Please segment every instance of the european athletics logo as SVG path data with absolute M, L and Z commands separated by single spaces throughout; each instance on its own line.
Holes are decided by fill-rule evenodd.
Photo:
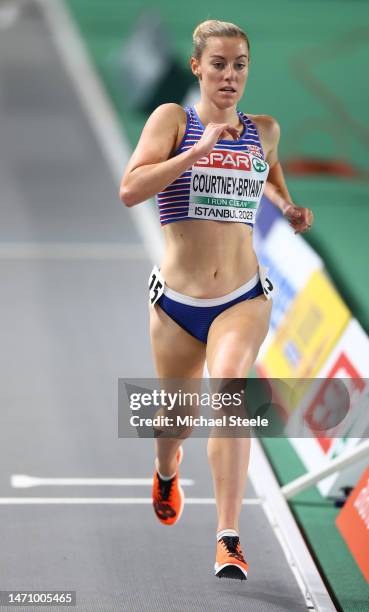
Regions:
M 263 172 L 266 170 L 267 166 L 267 164 L 262 160 L 255 157 L 252 157 L 252 162 L 254 169 L 258 172 Z

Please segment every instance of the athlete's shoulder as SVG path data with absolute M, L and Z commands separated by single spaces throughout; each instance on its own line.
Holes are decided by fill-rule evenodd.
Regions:
M 264 157 L 271 167 L 274 165 L 277 160 L 277 153 L 280 136 L 280 127 L 278 121 L 273 117 L 269 115 L 251 115 L 250 118 L 254 123 L 257 129 L 264 153 Z
M 250 119 L 254 122 L 258 131 L 260 135 L 264 140 L 270 144 L 278 143 L 280 135 L 280 126 L 277 120 L 273 117 L 269 115 L 248 115 Z
M 161 120 L 162 119 L 169 121 L 179 121 L 183 120 L 186 116 L 186 112 L 183 107 L 176 103 L 165 103 L 158 106 L 153 112 L 151 116 L 153 118 Z
M 180 105 L 173 103 L 166 103 L 160 105 L 152 112 L 145 125 L 144 132 L 149 135 L 150 138 L 161 139 L 169 136 L 174 142 L 182 125 L 186 125 L 186 112 Z

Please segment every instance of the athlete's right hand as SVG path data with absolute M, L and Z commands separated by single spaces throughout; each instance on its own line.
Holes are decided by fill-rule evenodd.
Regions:
M 199 141 L 194 145 L 194 149 L 201 157 L 206 155 L 211 152 L 218 140 L 227 139 L 227 133 L 235 140 L 239 140 L 239 133 L 237 129 L 226 123 L 221 124 L 209 123 L 206 127 Z

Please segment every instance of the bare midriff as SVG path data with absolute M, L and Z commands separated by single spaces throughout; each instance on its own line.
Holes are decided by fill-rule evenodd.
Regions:
M 165 253 L 160 265 L 160 269 L 168 287 L 176 291 L 192 297 L 201 298 L 213 298 L 225 295 L 233 291 L 253 278 L 257 272 L 258 264 L 252 242 L 252 231 L 251 227 L 243 223 L 208 220 L 195 220 L 190 219 L 164 225 L 163 229 L 165 241 Z

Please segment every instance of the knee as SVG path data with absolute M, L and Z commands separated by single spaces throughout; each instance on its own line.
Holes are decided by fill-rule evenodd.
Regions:
M 218 358 L 212 365 L 210 372 L 212 378 L 226 379 L 239 378 L 246 378 L 256 359 L 258 352 L 251 347 L 243 351 L 241 355 L 227 359 Z
M 245 373 L 244 368 L 240 368 L 238 364 L 215 364 L 210 373 L 212 378 L 222 379 L 226 379 L 241 378 L 245 377 Z

